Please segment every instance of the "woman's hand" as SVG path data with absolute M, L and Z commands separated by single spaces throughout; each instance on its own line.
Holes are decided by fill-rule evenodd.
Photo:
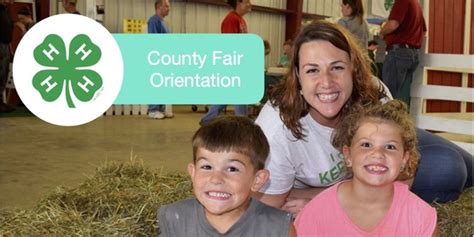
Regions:
M 281 208 L 282 209 L 289 212 L 293 214 L 294 218 L 301 211 L 308 202 L 318 194 L 327 188 L 313 188 L 299 189 L 293 188 L 290 192 L 284 203 Z
M 316 188 L 296 189 L 294 188 L 289 191 L 285 193 L 273 195 L 257 192 L 253 194 L 253 197 L 268 205 L 282 209 L 293 214 L 294 218 L 298 214 L 311 199 L 326 188 Z
M 294 219 L 297 215 L 311 199 L 305 198 L 296 198 L 288 197 L 283 205 L 281 209 L 282 209 L 293 214 Z

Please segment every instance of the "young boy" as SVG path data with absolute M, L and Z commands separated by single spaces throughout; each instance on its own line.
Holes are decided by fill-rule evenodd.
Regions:
M 343 152 L 348 167 L 352 168 L 353 178 L 336 184 L 320 193 L 308 203 L 298 215 L 295 221 L 298 236 L 421 236 L 426 237 L 437 236 L 437 217 L 435 209 L 411 192 L 406 184 L 400 182 L 414 176 L 419 158 L 419 154 L 416 148 L 416 136 L 415 127 L 407 111 L 406 105 L 396 99 L 383 104 L 378 104 L 362 107 L 354 104 L 352 110 L 338 125 L 333 134 L 332 144 Z
M 159 211 L 159 225 L 162 236 L 295 236 L 295 232 L 290 214 L 275 208 L 266 205 L 252 198 L 252 192 L 258 191 L 267 180 L 270 173 L 264 167 L 265 161 L 269 153 L 269 145 L 264 134 L 258 125 L 248 118 L 239 116 L 228 116 L 215 119 L 200 128 L 193 137 L 193 163 L 188 164 L 188 171 L 192 180 L 195 198 L 179 201 L 173 204 L 161 207 Z

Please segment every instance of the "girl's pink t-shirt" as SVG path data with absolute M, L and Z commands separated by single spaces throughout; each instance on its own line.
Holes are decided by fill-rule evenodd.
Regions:
M 354 224 L 342 208 L 337 197 L 337 189 L 342 182 L 339 182 L 318 195 L 309 202 L 298 215 L 295 221 L 295 225 L 298 236 L 335 236 L 339 237 L 350 236 L 385 236 L 389 237 L 394 236 L 414 236 L 418 237 L 427 236 L 432 236 L 436 226 L 437 219 L 436 210 L 414 194 L 408 190 L 408 186 L 400 182 L 394 182 L 394 195 L 391 207 L 382 221 L 370 232 L 364 231 Z

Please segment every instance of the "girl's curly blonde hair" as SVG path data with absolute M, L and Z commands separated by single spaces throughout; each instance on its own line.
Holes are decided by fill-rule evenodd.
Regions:
M 360 126 L 365 122 L 389 123 L 398 127 L 399 129 L 403 144 L 404 151 L 409 153 L 408 161 L 397 179 L 400 180 L 405 180 L 414 177 L 416 171 L 420 156 L 416 146 L 417 142 L 415 126 L 407 111 L 407 106 L 402 102 L 395 99 L 384 104 L 380 103 L 363 105 L 359 104 L 355 104 L 334 130 L 332 138 L 332 145 L 341 151 L 344 145 L 351 146 L 353 138 Z

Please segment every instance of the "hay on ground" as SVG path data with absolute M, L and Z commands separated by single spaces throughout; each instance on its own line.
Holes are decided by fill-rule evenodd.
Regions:
M 474 195 L 474 188 L 470 188 L 465 190 L 461 195 L 459 199 L 453 202 L 444 204 L 433 203 L 433 206 L 436 207 L 438 216 L 438 225 L 440 236 L 457 236 L 461 237 L 474 235 L 474 211 L 473 207 Z
M 59 188 L 37 204 L 36 208 L 28 210 L 0 211 L 0 236 L 123 236 L 152 236 L 157 234 L 157 209 L 162 205 L 174 202 L 192 196 L 191 183 L 188 176 L 184 174 L 161 174 L 148 169 L 141 163 L 133 160 L 127 164 L 113 163 L 108 163 L 98 168 L 94 175 L 75 188 Z M 432 204 L 438 209 L 438 224 L 441 236 L 470 236 L 474 234 L 473 209 L 474 188 L 470 188 L 464 192 L 457 201 L 446 204 Z
M 68 236 L 72 235 L 83 236 L 144 236 L 157 235 L 157 209 L 162 205 L 192 196 L 191 183 L 188 176 L 183 174 L 158 174 L 146 168 L 139 162 L 133 161 L 128 164 L 108 163 L 98 168 L 94 176 L 88 179 L 77 187 L 68 189 L 61 187 L 37 204 L 36 208 L 29 210 L 1 211 L 0 216 L 0 236 Z

